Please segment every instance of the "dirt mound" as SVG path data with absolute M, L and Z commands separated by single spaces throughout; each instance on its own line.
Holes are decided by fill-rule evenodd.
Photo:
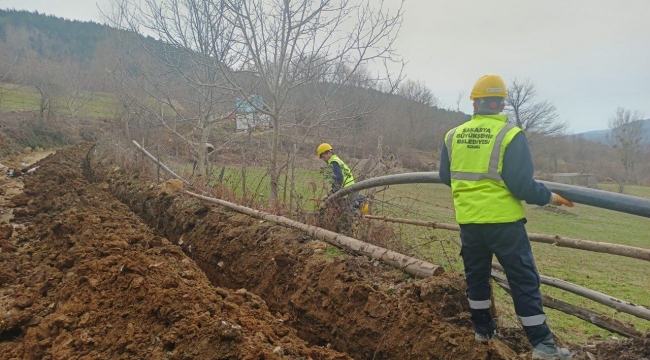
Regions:
M 88 184 L 81 174 L 81 161 L 85 149 L 75 148 L 63 151 L 42 161 L 38 170 L 25 180 L 25 193 L 12 198 L 15 218 L 26 226 L 26 231 L 4 240 L 0 256 L 0 357 L 5 359 L 142 358 L 191 359 L 195 358 L 226 359 L 272 359 L 287 358 L 346 359 L 350 357 L 330 349 L 307 346 L 283 320 L 271 315 L 263 300 L 245 289 L 231 290 L 213 287 L 200 269 L 177 246 L 154 234 L 126 207 L 106 192 L 107 184 Z
M 596 346 L 596 350 L 597 358 L 602 359 L 633 360 L 650 360 L 650 332 L 647 332 L 643 338 L 637 339 L 632 339 L 621 341 L 612 340 L 604 342 Z
M 130 174 L 96 166 L 92 168 L 97 178 L 109 184 L 111 191 L 161 235 L 180 245 L 208 276 L 214 285 L 231 288 L 243 287 L 259 295 L 267 304 L 271 312 L 295 329 L 300 337 L 312 344 L 328 346 L 360 359 L 513 359 L 531 350 L 522 331 L 507 331 L 507 344 L 497 340 L 488 345 L 475 342 L 468 313 L 463 277 L 451 274 L 432 278 L 416 280 L 399 271 L 369 259 L 345 254 L 301 233 L 243 215 L 225 211 L 180 194 L 166 195 L 156 186 L 138 174 Z

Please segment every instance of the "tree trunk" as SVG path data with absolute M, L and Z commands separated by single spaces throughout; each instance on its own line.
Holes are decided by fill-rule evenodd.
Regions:
M 201 129 L 200 140 L 198 147 L 198 157 L 197 168 L 198 172 L 201 176 L 205 176 L 206 181 L 210 181 L 207 172 L 207 156 L 208 154 L 206 144 L 209 138 L 210 132 L 211 123 L 210 118 L 206 117 L 204 121 L 203 125 Z
M 624 312 L 633 316 L 650 321 L 650 309 L 624 300 L 619 299 L 607 294 L 602 293 L 559 279 L 547 276 L 540 275 L 540 281 L 542 284 L 558 288 L 599 303 L 614 309 L 620 312 Z M 493 263 L 491 268 L 504 272 L 503 267 L 499 264 Z
M 275 115 L 272 117 L 274 126 L 272 140 L 271 158 L 269 174 L 270 176 L 270 203 L 273 207 L 277 205 L 278 195 L 279 173 L 277 168 L 279 145 L 280 130 L 279 129 L 279 118 Z
M 241 149 L 242 155 L 242 198 L 245 204 L 246 202 L 247 204 L 247 197 L 246 176 L 246 161 L 245 152 L 244 148 Z
M 290 169 L 291 173 L 290 186 L 290 197 L 289 210 L 289 214 L 293 214 L 294 202 L 296 198 L 295 187 L 295 160 L 298 148 L 296 144 L 294 144 L 292 153 L 291 154 L 291 160 Z

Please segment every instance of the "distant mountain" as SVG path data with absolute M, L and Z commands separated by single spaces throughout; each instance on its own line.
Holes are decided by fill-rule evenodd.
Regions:
M 604 130 L 598 130 L 575 134 L 570 136 L 576 137 L 580 137 L 586 140 L 590 140 L 599 142 L 604 144 L 608 144 L 608 137 L 610 130 L 606 129 Z M 644 135 L 644 142 L 650 143 L 650 119 L 639 120 L 642 124 L 642 132 Z
M 20 10 L 0 9 L 0 41 L 11 44 L 17 47 L 21 46 L 25 49 L 30 49 L 45 58 L 57 61 L 74 60 L 82 63 L 90 61 L 95 53 L 96 46 L 101 45 L 115 29 L 97 23 L 63 19 L 52 16 Z

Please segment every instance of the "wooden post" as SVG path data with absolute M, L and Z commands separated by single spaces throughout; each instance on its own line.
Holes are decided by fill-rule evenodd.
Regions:
M 564 247 L 588 251 L 604 253 L 628 257 L 648 261 L 650 261 L 650 249 L 614 244 L 562 237 L 557 235 L 552 235 L 533 233 L 527 233 L 531 241 L 550 244 L 560 247 Z M 370 219 L 421 226 L 431 227 L 435 229 L 441 229 L 453 231 L 460 231 L 460 227 L 456 224 L 441 223 L 430 221 L 423 221 L 397 218 L 367 215 L 366 218 Z
M 246 160 L 244 148 L 241 149 L 242 155 L 242 197 L 245 203 L 247 202 L 247 198 L 246 179 Z
M 297 148 L 298 150 L 297 144 L 294 144 L 293 149 L 293 151 L 291 155 L 291 170 L 290 191 L 290 195 L 289 214 L 293 214 L 294 205 L 295 197 L 296 199 L 295 188 L 295 161 L 297 153 Z
M 563 280 L 547 276 L 540 275 L 540 282 L 543 284 L 561 289 L 602 304 L 618 311 L 627 313 L 636 317 L 650 321 L 650 309 L 643 306 L 628 302 L 609 295 L 574 284 Z M 503 272 L 504 270 L 501 264 L 493 263 L 492 268 Z
M 186 191 L 184 192 L 188 195 L 223 206 L 235 211 L 286 226 L 298 229 L 312 236 L 339 247 L 360 255 L 364 255 L 383 262 L 414 276 L 421 277 L 433 276 L 445 273 L 442 267 L 420 260 L 377 246 L 321 228 L 309 225 L 285 217 L 267 213 L 222 200 L 209 197 Z
M 558 300 L 546 295 L 542 295 L 543 306 L 551 308 L 579 318 L 609 331 L 611 331 L 626 337 L 639 338 L 643 335 L 632 326 L 618 321 L 609 317 L 587 309 L 580 307 Z M 497 284 L 509 293 L 511 292 L 510 287 L 504 275 L 492 271 L 492 276 L 496 281 Z

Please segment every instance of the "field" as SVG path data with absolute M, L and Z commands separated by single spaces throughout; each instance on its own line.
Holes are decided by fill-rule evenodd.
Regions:
M 27 86 L 19 86 L 11 84 L 0 83 L 0 112 L 20 111 L 38 111 L 39 107 L 40 95 L 35 87 Z M 113 94 L 99 92 L 95 93 L 83 92 L 76 101 L 81 105 L 74 116 L 81 117 L 106 118 L 115 116 L 117 109 L 117 103 Z M 66 99 L 61 96 L 55 96 L 55 112 L 65 116 L 70 116 L 70 110 L 65 107 Z

